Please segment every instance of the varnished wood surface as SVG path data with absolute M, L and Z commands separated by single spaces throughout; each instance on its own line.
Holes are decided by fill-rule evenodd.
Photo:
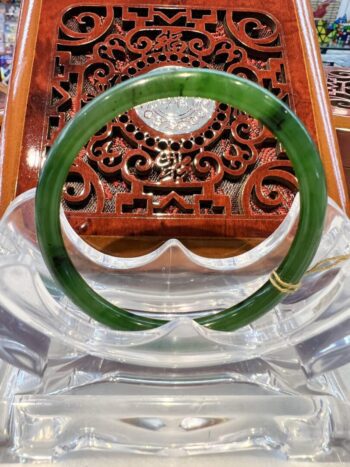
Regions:
M 342 164 L 338 141 L 336 135 L 332 120 L 332 115 L 321 56 L 315 27 L 313 21 L 313 14 L 310 2 L 305 2 L 305 0 L 295 0 L 295 6 L 297 13 L 299 28 L 299 33 L 302 44 L 302 52 L 307 71 L 307 80 L 312 101 L 313 111 L 316 123 L 318 144 L 326 174 L 329 195 L 348 213 L 350 213 L 349 195 L 347 190 L 344 172 Z
M 341 154 L 342 158 L 346 181 L 348 190 L 350 194 L 350 121 L 349 116 L 346 120 L 346 122 L 349 126 L 348 128 L 344 128 L 344 118 L 342 118 L 341 124 L 343 127 L 338 127 L 336 131 L 337 131 L 337 135 L 340 147 Z
M 350 193 L 350 68 L 332 67 L 326 67 L 325 71 L 326 73 L 327 84 L 333 116 L 333 124 L 336 129 L 340 150 L 348 190 Z
M 35 53 L 39 21 L 41 12 L 41 0 L 23 0 L 22 5 L 18 28 L 16 48 L 14 56 L 13 65 L 5 112 L 5 118 L 2 126 L 0 152 L 0 217 L 8 205 L 15 198 L 22 143 L 22 137 L 25 124 L 25 119 L 29 89 Z
M 337 134 L 340 146 L 342 156 L 343 166 L 349 168 L 350 166 L 350 128 L 338 128 L 337 130 Z

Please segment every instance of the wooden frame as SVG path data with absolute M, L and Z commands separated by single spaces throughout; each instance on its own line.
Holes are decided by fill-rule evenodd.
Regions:
M 350 189 L 350 68 L 332 67 L 326 67 L 327 85 L 332 107 L 333 120 L 333 124 L 336 130 L 337 135 L 340 147 L 340 151 L 342 159 L 344 171 L 348 189 Z

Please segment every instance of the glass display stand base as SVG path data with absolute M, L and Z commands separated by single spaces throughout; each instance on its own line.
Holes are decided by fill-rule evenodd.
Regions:
M 311 460 L 338 460 L 342 457 L 346 459 L 346 450 L 349 440 L 350 405 L 336 401 L 333 397 L 303 396 L 201 396 L 143 396 L 92 396 L 28 396 L 16 397 L 13 404 L 13 445 L 12 454 L 20 460 L 63 460 L 71 458 L 77 452 L 99 451 L 103 454 L 120 453 L 155 454 L 165 456 L 183 456 L 201 454 L 213 454 L 225 452 L 259 451 L 270 452 L 273 456 L 286 459 Z
M 145 371 L 136 378 L 131 376 L 122 365 L 85 356 L 71 356 L 64 361 L 50 362 L 43 375 L 39 377 L 4 363 L 1 368 L 2 401 L 0 405 L 0 462 L 45 462 L 74 460 L 76 456 L 89 456 L 93 452 L 96 460 L 106 455 L 117 458 L 121 453 L 178 457 L 209 454 L 230 453 L 237 455 L 244 453 L 276 459 L 326 462 L 344 462 L 350 460 L 350 395 L 349 388 L 350 365 L 314 378 L 307 378 L 297 361 L 281 362 L 252 361 L 214 369 L 212 373 L 195 378 L 170 372 L 161 372 L 158 379 L 154 379 Z
M 84 244 L 71 230 L 63 218 L 63 228 L 71 256 L 90 283 L 113 302 L 140 313 L 166 317 L 170 322 L 156 330 L 137 333 L 113 331 L 91 320 L 71 303 L 53 281 L 45 267 L 36 243 L 32 191 L 23 195 L 13 203 L 0 224 L 0 463 L 66 462 L 92 456 L 96 466 L 103 458 L 117 459 L 126 454 L 172 457 L 230 453 L 238 456 L 249 454 L 255 458 L 342 463 L 350 460 L 350 262 L 344 262 L 327 271 L 307 276 L 298 292 L 288 296 L 274 310 L 250 325 L 235 332 L 216 332 L 200 327 L 192 318 L 208 313 L 214 313 L 240 300 L 260 287 L 283 257 L 290 243 L 298 216 L 297 202 L 277 232 L 259 246 L 241 256 L 219 260 L 199 257 L 188 251 L 177 240 L 172 240 L 150 255 L 130 259 L 109 257 Z M 323 238 L 315 261 L 350 253 L 350 221 L 330 200 Z
M 257 456 L 264 454 L 279 459 L 338 462 L 349 460 L 350 442 L 350 394 L 345 392 L 350 369 L 345 368 L 308 381 L 304 387 L 299 387 L 299 394 L 288 394 L 288 390 L 265 372 L 265 386 L 257 381 L 248 383 L 234 371 L 218 374 L 216 380 L 195 382 L 189 378 L 180 382 L 165 376 L 168 381 L 133 381 L 117 370 L 93 375 L 85 374 L 78 359 L 59 366 L 51 375 L 51 380 L 35 377 L 6 364 L 2 365 L 2 390 L 7 392 L 0 405 L 0 430 L 1 462 L 67 461 L 78 455 L 86 455 L 91 451 L 102 456 L 126 453 L 168 456 L 248 452 Z M 14 392 L 19 392 L 27 387 L 27 394 L 11 396 Z M 263 379 L 263 369 L 259 378 Z

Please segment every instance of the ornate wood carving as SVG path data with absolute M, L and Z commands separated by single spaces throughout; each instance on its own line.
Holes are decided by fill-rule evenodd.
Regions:
M 327 82 L 327 86 L 332 107 L 334 124 L 337 130 L 337 135 L 342 159 L 345 175 L 348 190 L 350 193 L 350 155 L 349 151 L 350 143 L 350 135 L 349 131 L 350 127 L 350 68 L 332 67 L 326 67 Z
M 327 67 L 327 85 L 329 93 L 331 104 L 334 110 L 334 112 L 337 116 L 337 114 L 346 116 L 346 115 L 350 117 L 350 69 L 346 68 L 339 68 Z
M 179 98 L 149 104 L 120 116 L 95 136 L 81 152 L 71 172 L 64 196 L 66 212 L 93 212 L 98 214 L 148 218 L 168 216 L 183 216 L 187 218 L 250 216 L 258 214 L 281 216 L 289 209 L 296 187 L 296 181 L 291 171 L 290 164 L 270 133 L 255 120 L 223 104 L 193 99 Z M 281 31 L 278 24 L 268 15 L 260 13 L 211 9 L 152 7 L 89 7 L 70 8 L 62 15 L 56 48 L 55 67 L 52 83 L 52 99 L 48 111 L 48 134 L 47 147 L 51 145 L 57 134 L 76 111 L 91 99 L 115 84 L 163 66 L 213 68 L 237 74 L 270 88 L 278 97 L 288 102 L 290 90 L 286 80 L 286 70 L 281 43 Z
M 87 235 L 266 236 L 280 223 L 290 206 L 296 190 L 296 182 L 288 160 L 272 135 L 254 119 L 220 103 L 206 103 L 180 99 L 174 102 L 152 103 L 117 117 L 90 140 L 77 157 L 68 179 L 64 195 L 64 205 L 69 220 L 79 233 Z M 42 0 L 33 67 L 17 181 L 17 194 L 35 186 L 47 151 L 60 130 L 73 115 L 92 98 L 114 84 L 162 66 L 198 67 L 215 68 L 247 77 L 268 88 L 292 107 L 306 124 L 314 139 L 317 135 L 313 111 L 314 106 L 305 77 L 309 73 L 300 53 L 303 43 L 296 32 L 298 0 L 287 0 L 288 20 L 280 8 L 280 1 L 274 0 L 267 5 L 261 0 L 238 0 L 235 4 L 222 0 L 205 8 L 199 2 L 176 4 L 172 1 L 140 5 L 133 0 L 119 2 L 117 7 L 114 1 L 74 3 L 70 0 Z

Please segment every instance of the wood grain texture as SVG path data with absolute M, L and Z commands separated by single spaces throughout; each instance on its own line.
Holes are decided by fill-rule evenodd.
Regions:
M 182 50 L 184 40 L 179 41 L 179 32 L 186 29 L 186 20 L 180 28 L 181 14 L 187 7 L 200 18 L 217 40 L 221 37 L 227 43 L 235 39 L 235 46 L 248 52 L 248 57 L 233 67 L 233 71 L 269 86 L 290 104 L 304 122 L 319 148 L 326 170 L 329 193 L 344 208 L 349 206 L 336 138 L 332 126 L 329 106 L 318 48 L 313 29 L 312 13 L 302 0 L 288 0 L 282 10 L 280 1 L 238 0 L 232 11 L 239 16 L 229 27 L 226 22 L 220 30 L 211 25 L 218 8 L 228 19 L 232 2 L 221 0 L 203 11 L 202 1 L 158 3 L 180 12 L 178 19 L 155 15 L 154 2 L 144 2 L 142 11 L 135 0 L 117 6 L 111 1 L 84 3 L 84 11 L 93 10 L 89 17 L 90 40 L 79 27 L 80 4 L 65 0 L 54 2 L 25 0 L 19 31 L 20 40 L 32 44 L 35 57 L 26 52 L 26 64 L 21 64 L 21 45 L 17 48 L 13 81 L 10 91 L 12 105 L 9 109 L 2 143 L 4 158 L 1 209 L 16 195 L 35 185 L 48 147 L 67 118 L 71 118 L 83 102 L 123 78 L 120 70 L 108 75 L 108 54 L 128 66 L 128 75 L 141 73 L 160 64 L 160 52 L 166 57 L 166 65 L 175 65 L 182 56 L 191 56 L 188 67 L 195 58 L 201 66 L 212 66 L 210 60 L 203 53 L 189 54 Z M 178 156 L 161 160 L 159 166 L 166 161 L 167 170 L 158 167 L 157 182 L 163 176 L 157 197 L 161 198 L 159 211 L 145 212 L 145 190 L 154 193 L 154 186 L 135 172 L 134 191 L 123 207 L 116 194 L 130 189 L 122 169 L 115 167 L 115 147 L 112 156 L 108 144 L 119 143 L 117 150 L 123 151 L 126 143 L 128 151 L 146 147 L 145 141 L 156 137 L 134 112 L 129 113 L 127 121 L 114 124 L 88 146 L 86 154 L 77 159 L 65 195 L 65 205 L 68 218 L 78 233 L 90 236 L 132 236 L 157 235 L 186 237 L 201 236 L 265 237 L 278 226 L 289 208 L 295 190 L 289 184 L 276 182 L 276 176 L 269 184 L 255 174 L 257 159 L 261 160 L 261 148 L 274 150 L 262 164 L 281 163 L 276 147 L 267 133 L 262 134 L 258 124 L 238 115 L 228 118 L 224 110 L 220 119 L 230 128 L 238 120 L 245 129 L 245 134 L 236 126 L 231 136 L 241 149 L 248 147 L 251 163 L 246 164 L 242 156 L 239 162 L 249 168 L 249 177 L 230 173 L 225 186 L 236 187 L 236 193 L 251 185 L 246 212 L 242 207 L 242 199 L 235 195 L 237 210 L 224 215 L 229 209 L 227 192 L 212 192 L 203 198 L 202 208 L 194 215 L 190 197 L 196 193 L 192 177 L 198 176 Z M 110 27 L 108 21 L 114 20 L 119 34 L 128 34 L 128 30 L 142 31 L 138 37 L 152 37 L 145 32 L 153 20 L 163 24 L 163 35 L 157 35 L 160 50 L 146 52 L 135 63 L 143 63 L 151 55 L 157 58 L 157 63 L 139 70 L 122 57 L 127 46 L 109 42 L 105 33 L 101 42 L 105 55 L 96 62 L 105 64 L 104 75 L 96 76 L 96 68 L 89 74 L 84 75 L 83 54 L 72 49 L 92 54 L 89 43 L 98 44 L 94 38 L 94 15 L 100 15 L 96 25 L 101 29 Z M 200 133 L 160 138 L 168 145 L 191 143 L 188 153 L 214 147 L 210 141 L 202 142 L 203 134 L 223 140 L 223 124 L 217 130 L 218 111 L 208 122 L 217 129 L 208 126 Z M 248 26 L 251 36 L 245 37 L 246 45 L 242 47 L 242 22 L 246 19 L 261 21 L 258 30 Z M 271 81 L 263 67 L 275 66 L 274 73 L 279 72 L 278 63 L 282 64 L 286 81 Z M 74 100 L 72 90 L 85 75 L 85 94 Z M 275 194 L 283 194 L 284 204 L 273 203 Z M 118 15 L 123 7 L 124 22 L 119 22 Z M 260 201 L 256 202 L 257 186 L 260 186 Z M 137 39 L 129 42 L 129 54 Z M 147 27 L 144 17 L 151 14 Z M 134 127 L 130 133 L 126 130 L 127 125 Z M 176 182 L 172 190 L 169 178 Z M 15 144 L 9 143 L 16 134 Z M 255 142 L 257 131 L 261 139 Z M 151 164 L 156 164 L 156 154 Z M 203 36 L 207 42 L 209 34 Z

